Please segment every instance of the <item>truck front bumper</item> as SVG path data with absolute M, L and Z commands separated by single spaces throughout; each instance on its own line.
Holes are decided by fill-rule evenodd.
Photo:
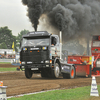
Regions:
M 22 65 L 24 64 L 21 65 L 23 69 L 24 68 L 51 68 L 52 66 L 52 64 L 48 63 L 50 64 L 28 64 Z

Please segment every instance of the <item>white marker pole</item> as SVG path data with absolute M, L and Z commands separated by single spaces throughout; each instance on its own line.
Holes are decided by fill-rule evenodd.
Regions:
M 6 94 L 6 90 L 7 86 L 0 86 L 0 100 L 7 100 Z
M 92 77 L 91 89 L 90 96 L 99 96 L 98 89 L 97 91 L 97 86 L 95 76 Z

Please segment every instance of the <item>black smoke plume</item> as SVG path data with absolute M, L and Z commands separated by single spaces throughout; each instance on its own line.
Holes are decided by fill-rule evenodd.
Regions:
M 35 32 L 37 30 L 37 26 L 39 23 L 39 19 L 43 13 L 47 15 L 52 26 L 53 26 L 57 29 L 63 31 L 64 38 L 65 37 L 71 37 L 77 34 L 76 33 L 79 35 L 86 32 L 86 33 L 90 33 L 94 30 L 95 30 L 97 26 L 100 26 L 100 2 L 97 0 L 22 0 L 23 4 L 28 6 L 28 14 L 29 18 L 32 23 L 34 28 L 35 28 Z
M 41 0 L 22 0 L 23 4 L 27 5 L 28 7 L 28 14 L 29 18 L 32 23 L 32 24 L 34 28 L 36 32 L 37 30 L 37 26 L 39 23 L 39 21 L 38 21 L 40 17 L 40 16 L 42 13 L 42 9 Z

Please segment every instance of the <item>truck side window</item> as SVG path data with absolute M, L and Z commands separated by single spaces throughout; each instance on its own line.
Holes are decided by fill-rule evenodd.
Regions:
M 56 45 L 57 41 L 55 37 L 52 37 L 51 40 L 51 45 Z

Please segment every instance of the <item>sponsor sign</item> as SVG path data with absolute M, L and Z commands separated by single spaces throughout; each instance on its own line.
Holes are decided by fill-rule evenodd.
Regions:
M 30 50 L 39 50 L 39 48 L 30 48 Z

